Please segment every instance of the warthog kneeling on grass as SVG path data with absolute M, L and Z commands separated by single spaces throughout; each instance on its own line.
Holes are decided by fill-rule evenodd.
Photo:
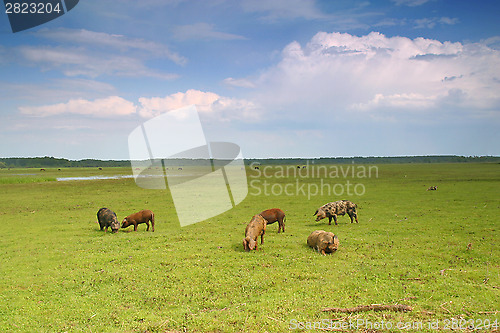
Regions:
M 265 233 L 267 222 L 260 214 L 253 216 L 252 220 L 248 224 L 245 231 L 245 238 L 243 241 L 243 246 L 246 252 L 254 249 L 257 250 L 257 240 L 258 236 L 261 236 L 261 244 L 263 244 L 263 238 Z
M 338 250 L 339 245 L 339 241 L 338 237 L 331 232 L 327 232 L 322 230 L 317 230 L 312 232 L 307 239 L 307 244 L 311 247 L 316 250 L 323 255 L 326 255 L 326 253 L 332 253 Z
M 343 216 L 347 213 L 351 220 L 352 224 L 354 218 L 357 224 L 358 222 L 357 213 L 356 209 L 358 205 L 347 200 L 339 200 L 341 201 L 331 202 L 326 204 L 322 206 L 318 209 L 316 211 L 312 216 L 317 215 L 316 222 L 327 217 L 329 218 L 329 225 L 331 225 L 332 217 L 334 220 L 336 226 L 337 224 L 337 216 L 339 215 Z
M 105 227 L 105 232 L 107 232 L 108 227 L 111 227 L 112 233 L 116 233 L 118 231 L 119 227 L 119 223 L 116 215 L 114 212 L 107 208 L 101 208 L 97 213 L 98 222 L 100 226 L 100 228 L 101 232 Z

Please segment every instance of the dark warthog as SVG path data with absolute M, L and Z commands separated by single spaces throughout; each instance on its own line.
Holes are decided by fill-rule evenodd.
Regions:
M 114 212 L 107 208 L 101 208 L 97 213 L 98 222 L 100 226 L 100 230 L 103 230 L 105 227 L 105 232 L 107 232 L 108 227 L 111 227 L 112 233 L 116 233 L 118 231 L 119 227 L 119 222 L 118 222 L 116 214 Z

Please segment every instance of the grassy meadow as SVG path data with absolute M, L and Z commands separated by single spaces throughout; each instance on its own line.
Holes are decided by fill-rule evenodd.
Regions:
M 131 178 L 95 180 L 55 181 L 60 177 L 131 175 L 130 168 L 20 169 L 0 170 L 0 214 L 2 221 L 2 235 L 0 239 L 0 332 L 268 332 L 307 331 L 384 332 L 453 330 L 467 333 L 500 320 L 500 164 L 486 163 L 449 164 L 332 165 L 321 168 L 311 165 L 304 169 L 262 165 L 259 170 L 248 168 L 249 193 L 245 200 L 231 210 L 207 220 L 181 228 L 168 190 L 150 190 L 139 188 Z M 263 245 L 249 253 L 243 251 L 244 230 L 253 215 L 274 206 L 286 211 L 286 232 L 277 234 L 277 223 L 268 226 Z M 146 225 L 140 224 L 137 233 L 130 227 L 113 234 L 100 231 L 95 214 L 103 206 L 117 212 L 118 219 L 142 209 L 152 209 L 156 218 L 156 232 L 146 232 Z M 315 223 L 314 211 L 324 203 L 346 198 L 358 204 L 358 224 L 351 224 L 348 216 L 338 217 L 339 225 L 328 225 L 327 219 Z M 322 256 L 306 246 L 307 235 L 318 229 L 334 232 L 340 238 L 340 249 L 332 255 Z M 406 304 L 413 308 L 408 312 L 374 312 L 344 313 L 322 312 L 327 307 L 349 308 L 372 304 Z M 438 191 L 426 191 L 430 185 L 438 185 Z M 490 326 L 485 331 L 499 330 Z

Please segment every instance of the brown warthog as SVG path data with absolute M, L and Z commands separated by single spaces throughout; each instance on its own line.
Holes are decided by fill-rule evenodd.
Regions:
M 263 244 L 263 238 L 265 233 L 267 222 L 260 214 L 256 214 L 258 215 L 253 216 L 251 220 L 248 224 L 245 231 L 245 238 L 243 241 L 243 246 L 246 252 L 252 250 L 257 250 L 257 240 L 258 236 L 261 236 L 261 244 Z
M 307 245 L 315 249 L 320 253 L 324 255 L 327 253 L 333 253 L 338 249 L 339 245 L 339 241 L 338 237 L 331 232 L 327 232 L 322 230 L 317 230 L 312 232 L 307 239 Z
M 272 209 L 265 210 L 260 213 L 260 214 L 263 218 L 267 220 L 267 225 L 271 224 L 277 221 L 278 221 L 279 225 L 278 229 L 278 233 L 280 233 L 280 230 L 284 232 L 285 232 L 285 224 L 286 218 L 285 214 L 282 210 L 277 208 Z
M 121 228 L 126 228 L 131 225 L 134 225 L 134 231 L 137 231 L 137 228 L 138 224 L 145 223 L 147 224 L 147 231 L 149 231 L 150 225 L 149 226 L 149 221 L 151 221 L 152 229 L 153 233 L 154 231 L 154 225 L 155 227 L 154 219 L 154 215 L 152 211 L 148 210 L 142 210 L 138 212 L 130 215 L 124 218 L 122 222 Z

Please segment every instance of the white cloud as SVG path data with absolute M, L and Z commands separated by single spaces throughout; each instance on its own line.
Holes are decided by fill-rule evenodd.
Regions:
M 439 25 L 454 25 L 459 23 L 461 21 L 457 18 L 443 17 L 432 17 L 428 18 L 416 19 L 411 19 L 402 18 L 404 19 L 388 18 L 383 18 L 378 22 L 373 24 L 373 27 L 396 26 L 411 26 L 415 29 L 432 29 Z
M 179 75 L 148 67 L 145 62 L 150 59 L 168 59 L 178 65 L 186 65 L 187 59 L 174 52 L 170 51 L 168 47 L 162 44 L 137 38 L 130 38 L 125 36 L 91 31 L 83 29 L 78 30 L 74 29 L 60 28 L 56 29 L 41 29 L 32 35 L 56 42 L 51 45 L 20 45 L 15 48 L 3 49 L 10 51 L 8 61 L 22 65 L 27 64 L 37 66 L 43 71 L 55 70 L 60 71 L 66 76 L 96 78 L 103 75 L 123 77 L 147 77 L 165 80 L 178 79 Z M 0 63 L 2 60 L 2 49 L 0 49 Z
M 169 95 L 165 97 L 156 97 L 148 98 L 142 97 L 138 99 L 141 106 L 139 113 L 142 116 L 148 118 L 156 116 L 162 113 L 177 109 L 194 104 L 200 112 L 205 112 L 210 111 L 212 105 L 219 97 L 217 94 L 209 92 L 203 92 L 196 90 L 188 90 L 186 93 L 180 92 Z
M 23 100 L 34 101 L 39 104 L 52 103 L 59 101 L 64 101 L 77 98 L 90 99 L 100 98 L 110 96 L 117 94 L 116 88 L 108 83 L 92 80 L 73 78 L 64 78 L 62 79 L 54 79 L 45 81 L 43 84 L 15 84 L 11 82 L 0 81 L 0 99 L 10 99 L 14 98 Z
M 500 80 L 500 52 L 481 43 L 461 44 L 422 38 L 388 37 L 375 32 L 359 37 L 344 33 L 331 33 L 319 32 L 304 46 L 294 41 L 284 48 L 281 61 L 262 75 L 254 83 L 258 91 L 256 95 L 260 103 L 280 116 L 287 112 L 287 118 L 303 123 L 305 119 L 313 122 L 318 117 L 332 121 L 342 118 L 344 113 L 359 114 L 362 120 L 367 114 L 376 119 L 391 112 L 394 119 L 404 120 L 424 112 L 452 112 L 457 109 L 464 110 L 464 116 L 475 116 L 480 114 L 498 117 L 500 106 Z
M 275 0 L 271 1 L 267 0 L 245 0 L 240 3 L 246 12 L 256 12 L 265 13 L 265 19 L 273 21 L 277 19 L 294 19 L 298 18 L 311 19 L 323 19 L 327 17 L 318 9 L 314 0 Z
M 28 106 L 24 107 L 19 107 L 19 111 L 23 114 L 42 117 L 59 115 L 64 114 L 71 114 L 88 115 L 97 117 L 101 117 L 124 116 L 136 113 L 136 106 L 131 102 L 117 96 L 112 96 L 105 98 L 92 101 L 82 99 L 75 99 L 71 100 L 66 103 L 62 103 L 50 105 L 32 107 Z
M 221 96 L 212 92 L 206 92 L 192 89 L 185 92 L 179 92 L 163 97 L 150 97 L 152 98 L 141 97 L 137 106 L 132 102 L 117 96 L 110 96 L 105 98 L 90 100 L 81 98 L 77 99 L 72 99 L 65 103 L 61 103 L 39 106 L 22 106 L 17 108 L 22 114 L 31 116 L 44 117 L 67 114 L 91 116 L 91 117 L 114 118 L 137 114 L 145 118 L 151 118 L 167 112 L 182 108 L 191 105 L 196 105 L 197 109 L 200 114 L 204 115 L 205 119 L 225 122 L 236 120 L 255 121 L 259 119 L 259 115 L 260 109 L 256 104 L 248 100 Z
M 429 18 L 417 19 L 413 21 L 414 25 L 414 28 L 419 29 L 426 28 L 433 29 L 436 25 L 440 24 L 453 25 L 459 23 L 459 19 L 457 18 L 441 17 L 442 18 L 436 17 L 433 17 Z
M 321 21 L 328 24 L 328 26 L 337 31 L 360 29 L 364 30 L 369 28 L 369 21 L 374 18 L 383 15 L 379 12 L 366 10 L 370 5 L 369 1 L 349 2 L 349 7 L 340 1 L 331 1 L 327 9 L 323 6 L 317 4 L 322 1 L 312 0 L 275 0 L 271 1 L 265 0 L 242 0 L 239 3 L 244 11 L 250 13 L 255 13 L 260 16 L 261 21 L 274 24 L 274 23 L 295 20 L 300 20 Z
M 223 80 L 223 82 L 227 85 L 236 87 L 249 88 L 253 88 L 256 86 L 255 85 L 251 80 L 245 79 L 237 79 L 230 77 Z
M 167 58 L 179 65 L 184 65 L 187 60 L 183 57 L 176 53 L 171 51 L 167 46 L 159 43 L 136 38 L 130 38 L 123 35 L 111 34 L 100 32 L 91 31 L 84 29 L 76 29 L 59 28 L 55 29 L 42 29 L 36 32 L 35 35 L 55 41 L 80 45 L 90 45 L 93 47 L 104 47 L 108 49 L 115 49 L 123 52 L 131 50 L 138 50 L 156 58 Z
M 132 6 L 132 10 L 136 9 L 137 8 L 148 8 L 152 10 L 157 10 L 162 7 L 174 7 L 182 3 L 182 2 L 186 2 L 186 0 L 143 0 L 139 1 L 133 0 L 121 0 L 119 5 L 127 4 L 127 6 Z
M 67 76 L 83 76 L 95 78 L 101 75 L 112 75 L 130 77 L 150 77 L 168 80 L 173 79 L 178 77 L 178 75 L 167 73 L 163 73 L 146 67 L 140 59 L 136 58 L 112 54 L 104 54 L 96 52 L 92 52 L 83 48 L 72 48 L 32 46 L 20 46 L 16 51 L 20 56 L 24 63 L 38 64 L 42 70 L 60 70 Z
M 174 35 L 177 39 L 184 40 L 194 39 L 199 40 L 243 40 L 247 38 L 239 35 L 216 31 L 213 24 L 204 23 L 200 22 L 195 24 L 178 26 L 174 28 Z
M 500 50 L 500 36 L 493 36 L 482 41 L 480 42 L 484 44 L 491 48 L 498 50 Z
M 439 20 L 440 23 L 444 24 L 453 25 L 459 23 L 460 20 L 457 18 L 441 17 Z
M 180 92 L 163 97 L 144 98 L 139 98 L 139 102 L 141 106 L 138 113 L 143 117 L 150 118 L 158 115 L 162 113 L 170 111 L 191 105 L 196 105 L 198 111 L 208 117 L 213 116 L 219 120 L 226 121 L 236 119 L 243 119 L 250 120 L 258 118 L 258 107 L 253 103 L 247 100 L 224 97 L 212 92 L 205 92 L 191 89 L 184 93 Z
M 402 26 L 406 24 L 408 20 L 404 19 L 387 18 L 383 18 L 383 19 L 372 25 L 375 27 L 394 26 Z
M 412 7 L 414 7 L 422 5 L 433 0 L 391 0 L 397 5 L 404 5 Z
M 437 96 L 427 96 L 416 93 L 410 93 L 408 94 L 404 93 L 402 94 L 395 94 L 386 96 L 382 94 L 376 94 L 373 99 L 366 103 L 352 104 L 352 109 L 358 110 L 365 111 L 377 108 L 381 109 L 402 110 L 424 110 L 428 108 L 433 106 L 436 100 Z

